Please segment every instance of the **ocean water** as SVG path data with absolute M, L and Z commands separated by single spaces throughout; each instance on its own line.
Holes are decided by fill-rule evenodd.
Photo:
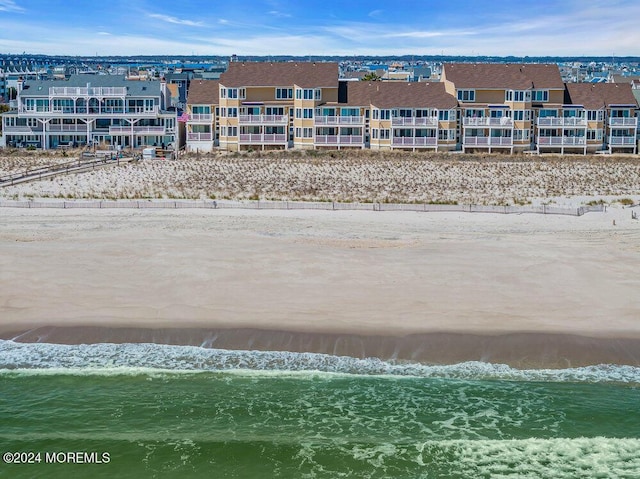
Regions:
M 560 370 L 516 370 L 503 365 L 472 363 L 444 366 L 393 363 L 316 354 L 219 350 L 194 347 L 142 344 L 61 345 L 0 341 L 0 477 L 15 478 L 126 477 L 211 478 L 640 478 L 640 368 L 609 365 Z

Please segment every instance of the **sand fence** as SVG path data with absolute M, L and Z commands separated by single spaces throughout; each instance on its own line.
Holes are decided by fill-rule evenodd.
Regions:
M 368 203 L 334 202 L 278 201 L 246 200 L 241 201 L 225 200 L 80 200 L 58 201 L 26 200 L 0 200 L 0 208 L 54 208 L 63 209 L 86 208 L 109 209 L 223 209 L 282 210 L 317 210 L 340 211 L 354 210 L 383 212 L 388 211 L 445 212 L 489 213 L 510 214 L 525 214 L 523 213 L 580 216 L 588 212 L 601 212 L 606 210 L 602 204 L 591 206 L 581 206 L 573 208 L 565 208 L 548 206 L 484 205 L 435 204 L 425 203 Z

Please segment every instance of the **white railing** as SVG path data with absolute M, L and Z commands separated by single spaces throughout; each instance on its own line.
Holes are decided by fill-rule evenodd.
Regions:
M 633 117 L 631 118 L 609 118 L 609 125 L 612 126 L 616 126 L 635 127 L 637 124 L 637 118 Z
M 540 136 L 536 139 L 539 146 L 586 146 L 586 137 L 550 137 Z
M 4 134 L 19 133 L 25 133 L 29 134 L 34 133 L 42 133 L 42 126 L 30 127 L 32 126 L 4 126 Z
M 475 118 L 471 117 L 472 118 L 464 118 L 462 123 L 466 126 L 487 126 L 502 127 L 506 128 L 513 127 L 513 120 L 508 117 L 495 118 L 489 117 L 479 117 Z
M 266 124 L 273 125 L 288 124 L 289 120 L 288 115 L 239 115 L 239 124 Z
M 433 137 L 393 137 L 392 144 L 394 146 L 437 146 L 437 138 Z
M 213 137 L 212 138 L 212 133 L 198 132 L 190 132 L 188 133 L 187 134 L 187 140 L 190 141 L 211 141 Z
M 49 96 L 54 97 L 58 96 L 59 97 L 65 96 L 78 97 L 82 96 L 89 97 L 126 97 L 126 87 L 49 87 Z
M 287 134 L 239 134 L 239 143 L 260 144 L 272 144 L 287 143 Z
M 93 107 L 84 107 L 76 108 L 75 111 L 66 111 L 54 110 L 38 111 L 35 109 L 28 109 L 24 107 L 19 107 L 18 112 L 23 115 L 26 115 L 44 117 L 77 116 L 114 116 L 118 117 L 127 116 L 134 116 L 138 117 L 151 116 L 156 116 L 160 110 L 157 105 L 149 109 L 139 108 L 129 109 L 125 111 Z
M 83 133 L 87 132 L 87 124 L 68 124 L 70 125 L 62 124 L 49 124 L 49 131 L 54 132 L 83 132 Z
M 609 144 L 615 146 L 635 146 L 636 142 L 636 138 L 631 136 L 629 137 L 622 137 L 610 136 L 609 139 Z
M 144 134 L 142 133 L 158 134 L 160 135 L 166 133 L 166 128 L 163 126 L 133 126 L 133 130 L 131 126 L 109 126 L 109 134 L 129 134 L 133 132 L 135 134 Z
M 213 118 L 213 114 L 189 114 L 189 122 L 211 122 Z
M 364 122 L 364 116 L 316 116 L 314 119 L 314 125 L 362 125 Z
M 513 143 L 513 137 L 485 137 L 465 136 L 463 144 L 466 146 L 511 146 Z
M 316 135 L 314 143 L 318 145 L 363 145 L 363 136 L 359 135 Z
M 575 126 L 586 127 L 587 125 L 587 120 L 584 118 L 569 117 L 565 118 L 559 117 L 546 117 L 542 118 L 537 118 L 537 125 L 540 127 L 577 127 Z
M 435 117 L 423 117 L 419 118 L 399 117 L 392 118 L 392 126 L 427 126 L 438 127 L 438 117 L 434 116 Z

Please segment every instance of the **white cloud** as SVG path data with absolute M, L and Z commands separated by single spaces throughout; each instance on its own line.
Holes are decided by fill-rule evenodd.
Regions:
M 267 12 L 271 15 L 278 18 L 288 18 L 292 17 L 292 15 L 287 13 L 275 10 L 274 10 Z
M 376 9 L 368 13 L 368 16 L 373 18 L 380 17 L 383 12 L 384 11 L 380 9 Z
M 176 18 L 171 16 L 160 14 L 148 14 L 149 17 L 157 19 L 169 23 L 181 25 L 197 27 L 201 27 L 206 26 L 201 22 L 197 22 L 189 20 Z
M 25 11 L 25 9 L 17 5 L 16 4 L 14 0 L 0 0 L 0 11 L 14 12 L 21 13 Z

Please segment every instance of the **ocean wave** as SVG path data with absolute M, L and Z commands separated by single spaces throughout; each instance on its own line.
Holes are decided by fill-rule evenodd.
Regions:
M 69 345 L 42 343 L 20 343 L 9 340 L 0 340 L 0 374 L 48 374 L 109 375 L 191 374 L 205 372 L 221 372 L 250 375 L 277 375 L 290 374 L 299 377 L 333 374 L 402 377 L 446 378 L 469 380 L 493 380 L 564 382 L 592 382 L 640 384 L 640 367 L 604 364 L 577 368 L 557 369 L 516 369 L 507 365 L 473 361 L 450 365 L 431 365 L 416 363 L 386 361 L 376 358 L 357 358 L 324 354 L 271 351 L 224 350 L 191 346 L 180 346 L 146 343 L 124 344 L 101 343 L 97 344 Z

